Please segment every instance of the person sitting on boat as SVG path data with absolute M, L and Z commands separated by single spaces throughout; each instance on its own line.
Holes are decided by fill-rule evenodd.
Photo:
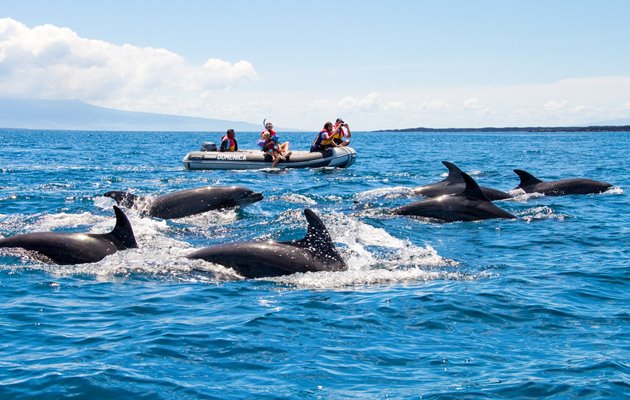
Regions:
M 263 132 L 261 136 L 262 146 L 263 152 L 271 156 L 272 160 L 272 168 L 275 168 L 281 160 L 286 160 L 282 153 L 276 141 L 274 141 L 269 132 Z
M 261 139 L 258 143 L 259 146 L 263 147 L 264 139 L 263 141 L 262 137 L 265 132 L 269 133 L 270 136 L 278 146 L 279 151 L 281 152 L 283 156 L 288 157 L 293 153 L 289 151 L 289 142 L 279 143 L 279 136 L 273 128 L 273 123 L 269 121 L 266 121 L 265 126 L 265 130 L 261 134 Z
M 338 134 L 338 130 L 334 131 L 332 122 L 326 122 L 323 127 L 323 129 L 319 132 L 317 137 L 314 141 L 311 147 L 310 152 L 324 151 L 329 148 L 337 147 L 337 144 L 333 141 L 334 137 Z
M 237 141 L 235 137 L 235 133 L 234 129 L 228 129 L 226 133 L 223 137 L 221 142 L 220 149 L 221 152 L 231 152 L 238 151 L 238 146 Z
M 348 146 L 350 142 L 351 132 L 348 124 L 344 122 L 341 118 L 337 118 L 333 128 L 334 135 L 333 141 L 339 146 Z

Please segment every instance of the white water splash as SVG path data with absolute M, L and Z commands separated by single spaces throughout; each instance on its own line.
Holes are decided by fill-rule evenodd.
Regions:
M 331 213 L 323 218 L 331 236 L 336 243 L 348 267 L 347 271 L 335 272 L 318 272 L 298 273 L 281 277 L 264 279 L 301 288 L 340 288 L 369 285 L 373 284 L 431 280 L 438 279 L 467 279 L 464 274 L 442 270 L 458 266 L 457 262 L 440 257 L 431 246 L 419 247 L 408 241 L 395 238 L 380 228 L 376 228 L 353 217 L 341 214 Z
M 313 199 L 304 195 L 294 193 L 290 194 L 285 194 L 280 196 L 279 200 L 290 203 L 314 206 L 318 203 Z M 272 196 L 269 200 L 274 200 L 278 198 L 278 197 Z
M 84 212 L 79 214 L 69 214 L 65 213 L 51 214 L 44 214 L 32 227 L 32 232 L 43 232 L 56 230 L 66 228 L 71 228 L 89 225 L 87 226 L 101 224 L 107 221 L 115 221 L 115 219 L 95 215 L 88 212 Z M 109 224 L 113 226 L 113 222 Z
M 102 196 L 96 196 L 92 198 L 92 200 L 93 204 L 98 208 L 104 210 L 111 210 L 113 206 L 113 205 L 117 205 L 113 198 Z
M 384 284 L 394 284 L 404 282 L 430 281 L 439 279 L 460 280 L 469 279 L 464 275 L 457 272 L 435 271 L 430 271 L 420 268 L 411 268 L 409 269 L 392 271 L 379 269 L 365 270 L 351 270 L 339 272 L 319 272 L 297 273 L 292 275 L 270 279 L 275 282 L 300 288 L 317 289 L 328 289 L 357 287 L 369 285 Z
M 228 209 L 224 210 L 212 210 L 207 212 L 186 217 L 173 220 L 178 223 L 182 223 L 206 228 L 209 226 L 221 226 L 231 224 L 238 220 L 238 214 L 236 209 Z
M 567 217 L 567 215 L 554 212 L 554 210 L 547 206 L 538 206 L 521 211 L 515 214 L 524 220 L 529 223 L 536 220 L 541 220 L 554 219 L 562 221 Z
M 533 193 L 526 193 L 523 189 L 519 188 L 517 189 L 513 189 L 508 192 L 513 198 L 503 200 L 508 201 L 519 202 L 524 203 L 531 199 L 539 198 L 541 197 L 545 197 L 544 194 L 535 192 Z
M 330 212 L 322 217 L 348 266 L 347 271 L 297 274 L 278 278 L 264 279 L 301 288 L 339 288 L 384 283 L 423 281 L 438 279 L 471 279 L 470 275 L 452 271 L 457 262 L 440 257 L 432 246 L 419 247 L 408 241 L 395 238 L 382 229 L 371 226 L 354 217 Z M 133 274 L 142 274 L 162 276 L 189 282 L 214 283 L 222 281 L 244 279 L 229 268 L 199 260 L 190 260 L 184 257 L 194 249 L 187 243 L 171 238 L 172 228 L 167 221 L 143 217 L 135 213 L 127 213 L 134 230 L 138 247 L 117 252 L 96 263 L 65 266 L 47 264 L 31 260 L 26 267 L 43 269 L 55 276 L 78 274 L 92 275 L 102 281 L 117 281 Z M 87 213 L 72 215 L 65 214 L 47 215 L 41 221 L 40 227 L 48 225 L 67 226 L 68 222 L 78 225 L 91 225 L 90 232 L 105 233 L 111 230 L 115 222 L 114 217 L 98 216 Z M 303 213 L 298 210 L 288 210 L 278 218 L 294 224 L 304 225 Z
M 366 201 L 384 198 L 390 199 L 408 197 L 417 196 L 413 188 L 402 186 L 397 186 L 395 187 L 391 187 L 374 189 L 359 193 L 354 196 L 357 201 Z
M 620 187 L 615 186 L 613 187 L 612 187 L 603 193 L 601 194 L 610 195 L 617 195 L 624 194 L 624 190 Z

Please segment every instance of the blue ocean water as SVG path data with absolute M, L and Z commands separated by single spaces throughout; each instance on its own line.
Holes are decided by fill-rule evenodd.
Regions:
M 116 253 L 97 263 L 72 266 L 47 265 L 17 254 L 0 253 L 0 399 L 38 398 L 133 399 L 295 399 L 626 398 L 630 397 L 630 198 L 630 133 L 354 133 L 352 146 L 359 152 L 357 162 L 348 169 L 265 171 L 184 171 L 181 158 L 206 140 L 219 140 L 220 133 L 20 131 L 0 129 L 0 236 L 37 231 L 107 232 L 113 227 L 113 201 L 100 195 L 108 190 L 129 190 L 141 195 L 154 195 L 206 185 L 241 185 L 264 193 L 266 199 L 243 210 L 215 212 L 173 221 L 152 219 L 128 209 L 140 248 Z M 387 209 L 416 200 L 412 188 L 442 179 L 447 173 L 440 160 L 453 161 L 483 185 L 509 191 L 519 183 L 512 169 L 525 169 L 543 179 L 586 177 L 610 182 L 616 187 L 605 194 L 557 197 L 525 195 L 497 203 L 519 219 L 460 223 L 438 223 L 388 215 Z M 299 274 L 277 279 L 241 280 L 226 269 L 209 266 L 207 273 L 192 271 L 204 262 L 183 259 L 182 255 L 211 244 L 253 239 L 296 240 L 305 234 L 304 207 L 312 208 L 320 215 L 350 268 L 344 272 Z M 307 149 L 313 133 L 282 134 L 297 149 Z M 257 133 L 237 133 L 241 148 L 253 147 Z

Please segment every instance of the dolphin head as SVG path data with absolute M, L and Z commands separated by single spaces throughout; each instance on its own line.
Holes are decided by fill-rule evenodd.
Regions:
M 264 197 L 262 193 L 253 191 L 248 189 L 243 189 L 242 192 L 237 195 L 234 199 L 238 206 L 243 207 L 257 202 L 263 200 Z
M 131 208 L 138 199 L 138 196 L 124 191 L 110 191 L 103 194 L 103 196 L 113 198 L 119 206 L 122 206 L 127 208 Z

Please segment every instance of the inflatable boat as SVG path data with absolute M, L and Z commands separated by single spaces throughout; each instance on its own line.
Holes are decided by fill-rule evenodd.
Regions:
M 220 152 L 210 143 L 204 143 L 199 151 L 190 152 L 182 159 L 186 170 L 239 170 L 271 168 L 272 161 L 271 157 L 260 150 L 241 150 L 233 152 Z M 277 168 L 313 168 L 330 167 L 347 168 L 355 162 L 356 156 L 356 150 L 347 147 L 337 147 L 318 152 L 295 151 L 285 160 L 280 161 Z

